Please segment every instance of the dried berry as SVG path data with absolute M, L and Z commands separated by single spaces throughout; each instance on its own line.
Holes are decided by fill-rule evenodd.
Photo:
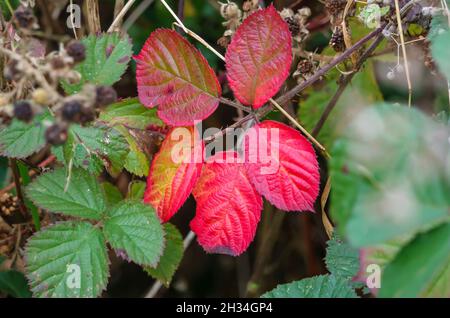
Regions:
M 22 121 L 29 122 L 33 117 L 33 110 L 31 105 L 28 101 L 22 100 L 14 103 L 14 117 Z
M 312 73 L 314 69 L 314 65 L 313 64 L 310 60 L 306 59 L 303 60 L 302 60 L 298 63 L 297 70 L 302 74 L 307 74 Z
M 86 49 L 84 44 L 79 41 L 73 40 L 72 41 L 68 43 L 66 47 L 66 51 L 69 56 L 73 58 L 74 62 L 80 62 L 84 60 L 86 56 Z
M 69 101 L 64 104 L 62 108 L 62 118 L 67 121 L 70 122 L 80 122 L 82 111 L 83 106 L 82 105 L 79 101 Z
M 35 17 L 34 17 L 32 9 L 29 7 L 20 6 L 14 13 L 14 16 L 18 23 L 20 27 L 25 28 L 31 28 L 35 22 Z
M 105 106 L 114 103 L 117 99 L 117 94 L 113 87 L 107 86 L 100 86 L 96 88 L 96 105 L 101 106 Z
M 50 64 L 51 66 L 54 70 L 58 70 L 64 68 L 66 65 L 63 59 L 59 56 L 55 56 L 50 60 Z
M 336 27 L 331 37 L 329 44 L 336 52 L 341 52 L 345 51 L 346 47 L 344 37 L 344 35 L 342 31 L 342 28 L 338 27 Z
M 230 42 L 230 38 L 227 36 L 222 36 L 222 37 L 218 39 L 217 44 L 224 48 L 228 48 L 226 47 L 228 46 Z
M 54 124 L 50 126 L 46 129 L 45 136 L 47 142 L 52 145 L 60 145 L 64 143 L 66 141 L 67 137 L 67 128 L 64 126 L 60 124 Z
M 7 64 L 4 69 L 4 78 L 8 81 L 15 81 L 19 80 L 22 76 L 22 71 L 21 73 L 19 62 L 16 60 L 10 60 Z

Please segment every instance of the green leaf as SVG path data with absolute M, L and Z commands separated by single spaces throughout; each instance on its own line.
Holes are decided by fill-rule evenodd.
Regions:
M 340 136 L 341 132 L 346 126 L 348 121 L 353 118 L 353 108 L 369 105 L 383 99 L 375 77 L 374 64 L 368 61 L 363 69 L 354 76 L 350 84 L 348 85 L 332 111 L 317 137 L 317 138 L 325 147 L 330 148 L 336 138 Z M 300 103 L 298 115 L 299 120 L 308 131 L 312 131 L 319 120 L 330 100 L 337 90 L 338 86 L 337 82 L 341 73 L 336 69 L 334 69 L 327 74 L 323 87 L 315 89 L 311 89 L 307 91 L 308 95 L 306 99 Z
M 111 207 L 115 205 L 123 200 L 123 198 L 122 194 L 117 187 L 108 182 L 101 183 L 105 193 L 106 203 L 108 207 Z
M 146 183 L 142 181 L 136 180 L 138 181 L 134 181 L 129 184 L 129 190 L 126 198 L 138 200 L 143 200 L 144 196 L 145 189 L 146 187 Z
M 138 98 L 128 98 L 130 99 L 125 99 L 117 103 L 111 105 L 101 112 L 99 119 L 107 122 L 113 125 L 119 124 L 124 125 L 129 128 L 146 129 L 150 125 L 164 126 L 162 120 L 158 118 L 156 108 L 148 108 L 141 104 Z
M 82 127 L 78 125 L 72 125 L 71 130 L 76 138 L 74 139 L 83 144 L 78 146 L 74 153 L 74 159 L 77 163 L 86 164 L 86 160 L 89 164 L 89 159 L 99 157 L 104 162 L 107 168 L 110 168 L 112 173 L 117 173 L 121 171 L 125 163 L 125 160 L 129 151 L 129 147 L 125 138 L 120 132 L 115 129 L 104 126 L 96 127 Z M 84 148 L 84 153 L 88 156 L 76 157 L 79 155 L 82 148 Z
M 31 293 L 28 287 L 27 281 L 25 277 L 22 273 L 12 270 L 0 272 L 0 291 L 9 295 L 16 298 L 27 298 L 31 297 Z
M 127 141 L 129 145 L 130 150 L 125 160 L 125 164 L 124 165 L 125 169 L 134 174 L 138 176 L 147 176 L 149 171 L 150 166 L 149 159 L 142 148 L 138 144 L 135 139 L 127 128 L 123 126 L 116 126 L 116 129 L 124 136 Z
M 127 68 L 132 54 L 132 48 L 131 39 L 126 35 L 121 36 L 119 33 L 107 33 L 109 34 L 91 35 L 81 40 L 86 47 L 86 59 L 75 66 L 75 70 L 81 74 L 81 82 L 74 84 L 70 84 L 64 81 L 62 85 L 67 94 L 72 94 L 79 92 L 84 84 L 88 82 L 97 85 L 112 85 L 119 80 Z
M 438 34 L 432 38 L 431 51 L 433 57 L 437 64 L 439 69 L 444 76 L 450 81 L 450 61 L 448 57 L 448 53 L 450 49 L 450 30 L 446 30 Z
M 343 242 L 335 236 L 327 242 L 327 245 L 325 261 L 327 268 L 333 275 L 348 279 L 349 280 L 355 276 L 358 272 L 359 268 L 359 252 L 358 250 Z
M 346 236 L 353 246 L 369 246 L 425 230 L 445 220 L 448 216 L 448 207 L 450 203 L 450 176 L 447 159 L 450 152 L 449 137 L 449 128 L 438 124 L 418 111 L 407 107 L 381 104 L 352 115 L 356 118 L 347 128 L 344 136 L 334 146 L 330 163 L 331 177 L 333 181 L 331 213 L 338 224 L 340 232 Z
M 35 297 L 96 297 L 105 289 L 109 275 L 106 245 L 104 238 L 100 229 L 86 222 L 65 222 L 50 227 L 33 235 L 26 245 L 25 253 L 27 262 L 26 269 L 32 292 Z M 77 274 L 81 274 L 78 281 Z
M 70 180 L 66 191 L 64 191 L 67 181 L 67 172 L 65 168 L 60 168 L 48 173 L 45 173 L 36 178 L 26 189 L 26 193 L 31 200 L 38 206 L 53 212 L 58 212 L 69 215 L 85 218 L 96 219 L 100 219 L 107 203 L 105 197 L 103 190 L 95 177 L 84 170 L 75 168 L 72 170 Z
M 292 282 L 287 284 L 279 285 L 274 289 L 262 295 L 262 298 L 358 298 L 354 290 L 349 283 L 347 279 L 341 277 L 337 277 L 333 275 L 320 275 Z
M 149 205 L 136 201 L 127 201 L 118 204 L 114 208 L 109 210 L 107 218 L 104 225 L 104 233 L 107 239 L 113 248 L 120 253 L 124 251 L 131 261 L 141 265 L 145 265 L 156 266 L 163 252 L 164 244 L 164 232 L 161 224 L 153 208 Z
M 36 116 L 31 123 L 27 123 L 14 119 L 12 121 L 10 125 L 0 131 L 0 155 L 15 158 L 25 158 L 42 149 L 46 145 L 45 132 L 47 125 L 51 123 L 52 118 L 49 112 L 46 111 Z
M 183 238 L 181 234 L 175 226 L 169 223 L 165 223 L 164 228 L 166 235 L 166 246 L 158 264 L 157 268 L 152 268 L 147 266 L 144 268 L 153 278 L 157 279 L 163 283 L 167 287 L 169 287 L 171 281 L 180 263 L 183 256 Z
M 420 234 L 412 241 L 400 251 L 392 262 L 388 264 L 383 273 L 381 283 L 380 297 L 450 297 L 450 221 L 426 233 Z

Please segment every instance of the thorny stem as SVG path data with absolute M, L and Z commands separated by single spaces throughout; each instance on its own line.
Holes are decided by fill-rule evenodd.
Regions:
M 324 124 L 332 110 L 333 110 L 342 94 L 345 90 L 347 86 L 351 81 L 354 76 L 362 65 L 362 64 L 370 55 L 376 48 L 380 43 L 382 41 L 383 37 L 379 35 L 370 46 L 359 59 L 356 64 L 353 72 L 347 75 L 342 75 L 340 83 L 338 89 L 329 102 L 315 126 L 311 134 L 315 137 L 317 137 Z

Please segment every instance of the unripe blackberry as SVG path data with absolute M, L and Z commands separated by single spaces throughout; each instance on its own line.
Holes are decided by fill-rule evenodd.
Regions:
M 25 28 L 31 28 L 33 25 L 35 21 L 35 17 L 34 17 L 32 9 L 29 7 L 20 6 L 14 13 L 14 16 L 20 27 Z
M 73 58 L 74 62 L 80 62 L 84 60 L 85 59 L 86 49 L 84 44 L 79 41 L 75 40 L 72 40 L 72 41 L 68 43 L 66 47 L 66 51 L 69 56 Z
M 96 89 L 96 105 L 99 106 L 105 106 L 114 103 L 117 99 L 117 94 L 113 87 L 109 86 L 98 86 Z
M 74 101 L 69 101 L 64 104 L 62 108 L 62 118 L 67 121 L 70 122 L 80 122 L 80 120 L 82 113 L 82 108 L 83 108 L 82 104 L 78 101 L 72 100 Z
M 336 52 L 341 52 L 345 51 L 346 47 L 343 33 L 342 28 L 338 27 L 336 27 L 331 37 L 329 44 Z
M 31 121 L 33 117 L 34 113 L 33 112 L 32 106 L 29 102 L 25 100 L 21 100 L 14 103 L 14 117 L 22 121 L 27 122 Z
M 53 124 L 46 129 L 45 136 L 47 142 L 52 145 L 60 145 L 64 143 L 67 139 L 67 128 L 59 124 Z
M 49 95 L 47 91 L 45 89 L 41 88 L 37 88 L 37 89 L 33 91 L 32 96 L 33 101 L 38 104 L 43 105 L 47 105 L 49 102 Z

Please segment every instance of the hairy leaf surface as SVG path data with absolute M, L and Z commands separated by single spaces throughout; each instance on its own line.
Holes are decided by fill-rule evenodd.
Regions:
M 147 107 L 153 107 L 158 106 L 158 115 L 167 124 L 176 126 L 191 125 L 197 120 L 203 120 L 213 113 L 217 107 L 219 102 L 218 98 L 221 94 L 221 88 L 214 72 L 206 60 L 196 48 L 175 31 L 166 29 L 158 29 L 151 34 L 141 51 L 135 58 L 137 64 L 136 75 L 138 86 L 138 93 L 140 101 Z
M 240 102 L 246 105 L 251 105 L 255 108 L 259 108 L 270 98 L 275 95 L 288 76 L 292 60 L 292 45 L 291 35 L 288 25 L 281 17 L 272 5 L 266 9 L 262 9 L 249 16 L 237 29 L 227 50 L 225 58 L 226 62 L 227 76 L 230 87 L 237 98 Z

